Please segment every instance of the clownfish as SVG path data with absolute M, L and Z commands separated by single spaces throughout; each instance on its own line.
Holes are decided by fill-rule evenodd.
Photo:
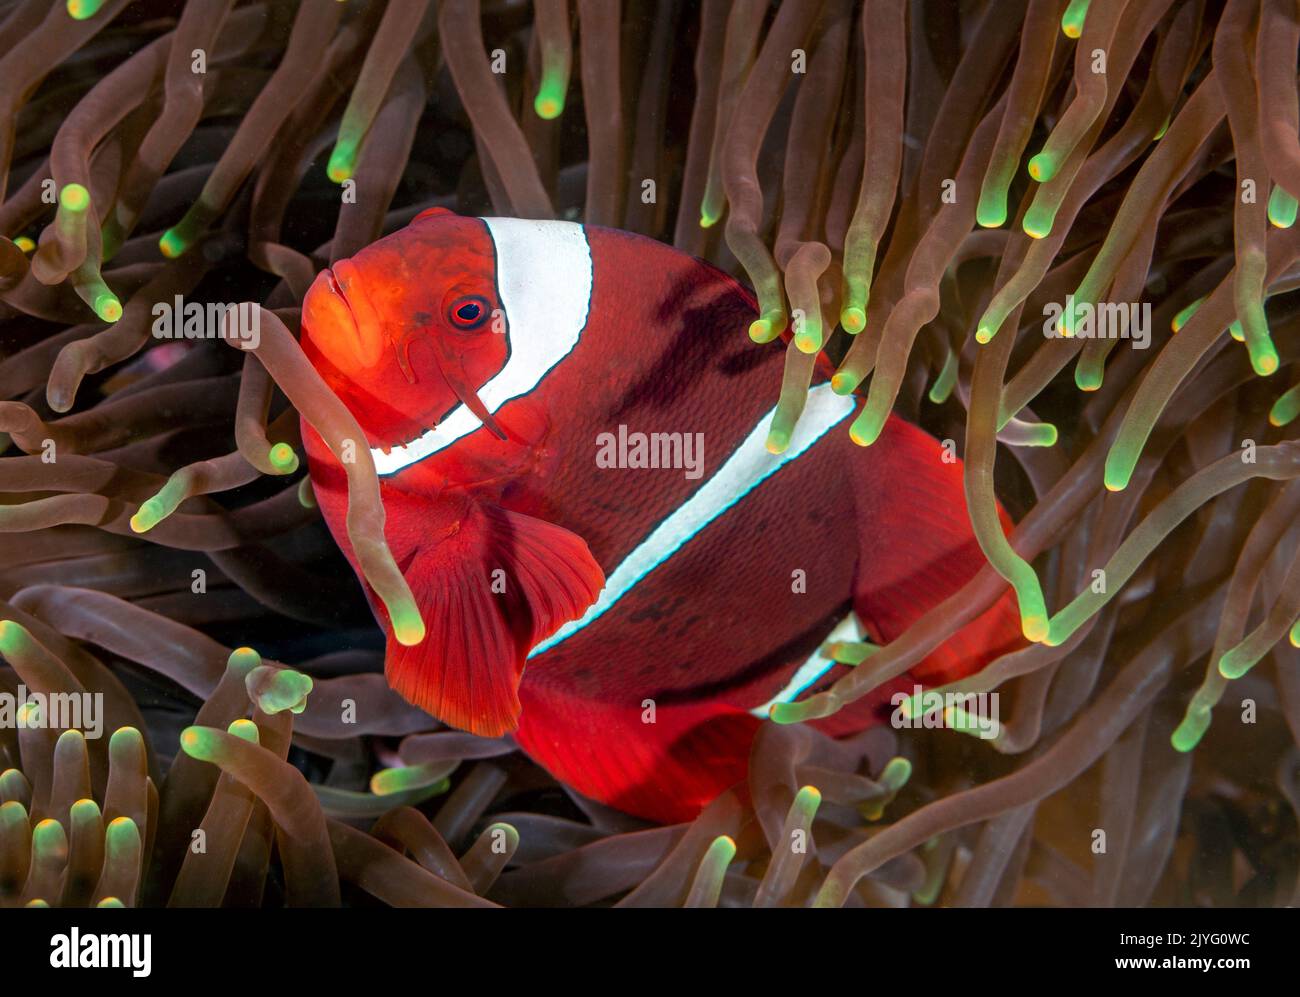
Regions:
M 831 391 L 829 366 L 819 369 L 788 447 L 776 454 L 765 446 L 783 351 L 755 346 L 744 332 L 758 311 L 751 292 L 714 266 L 645 237 L 571 222 L 465 217 L 434 209 L 318 275 L 304 301 L 301 344 L 310 361 L 359 422 L 380 478 L 387 542 L 417 601 L 428 632 L 415 647 L 396 641 L 384 607 L 359 577 L 387 639 L 386 680 L 403 697 L 449 725 L 489 737 L 511 733 L 520 747 L 561 781 L 588 797 L 656 822 L 684 821 L 746 775 L 751 741 L 771 705 L 823 690 L 847 671 L 821 652 L 828 639 L 887 642 L 970 579 L 985 561 L 968 524 L 959 463 L 925 432 L 893 416 L 873 447 L 861 449 L 847 433 L 859 399 Z M 954 681 L 1024 642 L 1013 603 L 1004 597 L 907 673 L 815 725 L 836 736 L 879 723 L 896 691 Z M 303 435 L 315 494 L 332 535 L 356 569 L 346 527 L 345 469 L 305 421 Z

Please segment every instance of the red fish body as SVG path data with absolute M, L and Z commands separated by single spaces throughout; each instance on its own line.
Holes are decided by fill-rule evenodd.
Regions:
M 856 400 L 834 395 L 820 372 L 788 449 L 775 456 L 764 445 L 783 353 L 754 346 L 744 333 L 756 310 L 751 294 L 718 269 L 649 239 L 572 223 L 463 218 L 437 209 L 320 275 L 304 303 L 303 348 L 358 420 L 380 471 L 388 543 L 418 602 L 428 633 L 421 644 L 405 648 L 394 639 L 384 608 L 369 594 L 389 638 L 385 672 L 404 697 L 451 725 L 491 736 L 512 732 L 523 749 L 560 779 L 590 797 L 653 820 L 682 821 L 745 775 L 751 739 L 769 703 L 823 689 L 845 672 L 817 654 L 829 636 L 885 642 L 967 581 L 984 562 L 967 524 L 959 464 L 944 462 L 938 441 L 894 418 L 876 444 L 864 451 L 848 438 Z M 899 688 L 953 681 L 1020 642 L 1018 620 L 1004 599 L 914 669 L 818 725 L 836 735 L 878 722 L 881 705 Z M 325 518 L 348 558 L 345 472 L 314 430 L 303 426 L 312 477 Z

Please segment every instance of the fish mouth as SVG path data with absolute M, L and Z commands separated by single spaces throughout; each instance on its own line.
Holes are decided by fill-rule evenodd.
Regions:
M 310 329 L 314 343 L 345 373 L 354 376 L 373 367 L 381 358 L 383 345 L 375 315 L 366 298 L 357 273 L 345 260 L 332 267 L 327 267 L 318 274 L 303 300 L 303 324 Z
M 361 335 L 359 323 L 351 302 L 337 276 L 332 268 L 327 267 L 320 276 L 324 278 L 326 288 L 335 295 L 342 304 L 351 320 L 355 336 L 359 339 Z
M 317 312 L 331 323 L 335 333 L 320 343 L 322 349 L 334 359 L 343 361 L 346 374 L 372 368 L 381 359 L 385 342 L 393 347 L 398 366 L 408 383 L 415 384 L 417 378 L 410 362 L 409 350 L 416 341 L 423 341 L 443 382 L 459 404 L 453 405 L 438 418 L 430 419 L 416 436 L 405 441 L 379 444 L 384 453 L 407 445 L 433 431 L 458 407 L 463 406 L 499 440 L 507 440 L 507 435 L 479 396 L 460 359 L 447 353 L 435 332 L 412 326 L 402 331 L 383 321 L 367 297 L 356 268 L 349 260 L 341 260 L 319 273 L 305 303 L 307 312 Z
M 327 267 L 318 275 L 324 278 L 326 285 L 342 302 L 347 307 L 355 322 L 355 314 L 352 312 L 351 305 L 344 290 L 332 268 Z

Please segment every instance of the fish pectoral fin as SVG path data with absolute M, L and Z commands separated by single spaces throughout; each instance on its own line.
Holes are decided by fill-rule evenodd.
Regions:
M 605 584 L 604 573 L 591 554 L 584 539 L 571 531 L 542 519 L 497 507 L 488 507 L 485 514 L 495 525 L 495 554 L 515 590 L 511 597 L 519 600 L 531 625 L 524 654 L 567 622 L 579 619 L 596 600 Z
M 582 538 L 562 527 L 528 515 L 471 501 L 467 504 L 456 529 L 436 543 L 415 550 L 403 570 L 426 623 L 427 639 L 410 648 L 397 642 L 389 629 L 385 671 L 390 685 L 406 699 L 449 724 L 482 736 L 498 736 L 516 729 L 520 712 L 518 688 L 527 654 L 536 643 L 570 620 L 578 619 L 597 598 L 605 578 Z

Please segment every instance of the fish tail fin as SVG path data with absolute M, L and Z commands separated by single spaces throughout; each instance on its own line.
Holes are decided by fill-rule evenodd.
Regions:
M 942 445 L 925 432 L 895 417 L 889 420 L 880 440 L 870 448 L 871 461 L 854 463 L 855 486 L 859 500 L 860 548 L 853 598 L 856 614 L 885 642 L 895 639 L 913 622 L 963 587 L 987 562 L 974 535 L 966 509 L 961 462 L 945 457 Z M 997 657 L 1025 644 L 1013 594 L 1009 588 L 995 603 L 964 626 L 910 670 L 910 677 L 925 685 L 942 685 L 975 673 Z M 999 509 L 1005 530 L 1013 526 L 1008 516 Z
M 594 699 L 547 680 L 541 663 L 520 689 L 523 708 L 516 739 L 522 748 L 551 774 L 584 795 L 628 813 L 666 825 L 691 820 L 719 794 L 746 779 L 751 743 L 761 721 L 747 712 L 716 702 L 660 702 L 632 695 L 624 702 Z
M 535 643 L 569 620 L 577 619 L 597 597 L 605 579 L 582 538 L 561 527 L 524 514 L 471 502 L 449 506 L 408 497 L 387 501 L 390 516 L 420 532 L 401 566 L 427 625 L 426 639 L 412 647 L 398 643 L 387 620 L 386 674 L 390 685 L 406 699 L 447 723 L 483 736 L 498 736 L 516 728 L 520 711 L 518 689 L 526 655 Z

